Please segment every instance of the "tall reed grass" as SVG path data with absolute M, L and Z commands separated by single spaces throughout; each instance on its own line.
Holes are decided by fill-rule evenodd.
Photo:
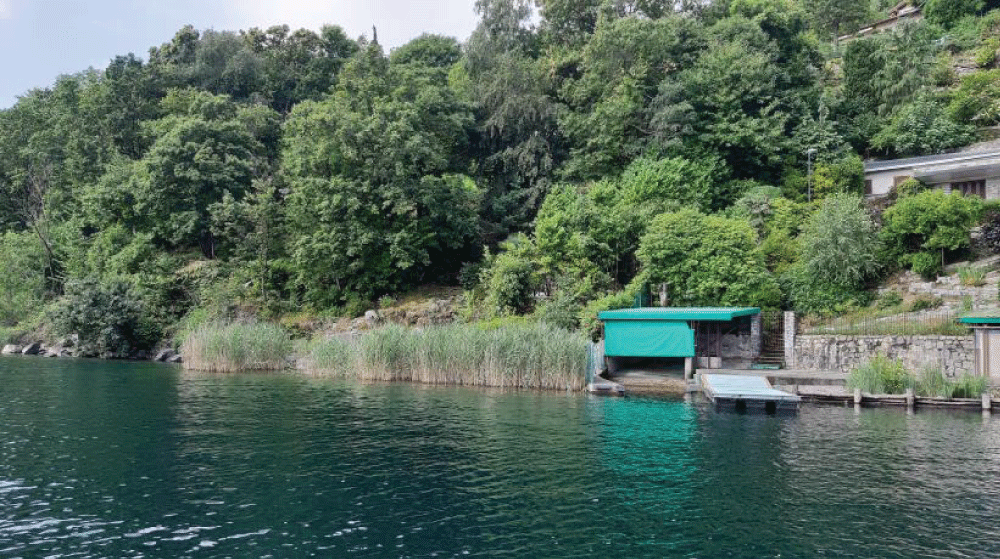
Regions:
M 436 384 L 567 390 L 581 390 L 585 387 L 588 343 L 583 336 L 544 324 L 512 324 L 486 330 L 472 325 L 447 325 L 418 330 L 397 326 L 387 326 L 355 339 L 333 338 L 314 343 L 305 362 L 308 369 L 317 372 L 377 381 L 409 381 Z
M 901 394 L 911 387 L 917 396 L 939 398 L 976 398 L 988 389 L 988 378 L 965 373 L 954 379 L 946 378 L 940 368 L 931 366 L 925 367 L 918 375 L 914 375 L 906 369 L 900 360 L 892 360 L 879 353 L 867 362 L 852 370 L 847 378 L 847 388 L 852 389 L 859 388 L 864 392 L 871 394 Z
M 292 345 L 288 332 L 278 325 L 263 323 L 207 323 L 193 329 L 186 337 L 180 349 L 184 368 L 217 372 L 231 372 L 249 370 L 278 370 L 286 368 Z

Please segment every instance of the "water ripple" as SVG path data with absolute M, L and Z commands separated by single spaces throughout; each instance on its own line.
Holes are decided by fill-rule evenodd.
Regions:
M 284 375 L 201 375 L 157 365 L 0 358 L 0 555 L 4 557 L 606 557 L 921 557 L 944 558 L 1000 557 L 1000 483 L 1000 420 L 936 413 L 809 408 L 793 418 L 728 415 L 680 402 L 394 385 L 362 385 Z

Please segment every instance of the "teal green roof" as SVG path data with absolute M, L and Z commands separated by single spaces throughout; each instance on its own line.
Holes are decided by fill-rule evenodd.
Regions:
M 636 321 L 640 320 L 663 321 L 730 321 L 737 317 L 755 315 L 760 313 L 760 308 L 754 307 L 649 307 L 643 308 L 627 309 L 599 312 L 600 321 Z
M 967 324 L 1000 324 L 1000 316 L 967 316 L 959 319 L 960 322 Z

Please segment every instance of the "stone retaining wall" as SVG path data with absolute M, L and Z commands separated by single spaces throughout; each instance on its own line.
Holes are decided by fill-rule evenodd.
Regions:
M 846 372 L 870 359 L 877 354 L 883 354 L 892 359 L 900 359 L 907 368 L 916 373 L 928 365 L 941 368 L 947 377 L 974 372 L 975 357 L 973 336 L 858 336 L 836 335 L 796 335 L 794 343 L 794 366 L 801 369 L 836 370 Z

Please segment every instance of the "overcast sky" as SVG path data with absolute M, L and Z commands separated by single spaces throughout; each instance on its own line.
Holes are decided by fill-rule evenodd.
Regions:
M 390 50 L 425 32 L 444 34 L 465 41 L 475 26 L 474 0 L 0 0 L 0 108 L 7 108 L 22 94 L 33 88 L 50 86 L 58 75 L 78 72 L 89 67 L 104 68 L 114 56 L 132 52 L 146 60 L 149 47 L 169 41 L 177 30 L 189 23 L 199 29 L 238 30 L 284 23 L 292 27 L 316 29 L 327 23 L 339 25 L 352 37 L 371 36 L 372 25 L 377 26 L 379 42 Z

